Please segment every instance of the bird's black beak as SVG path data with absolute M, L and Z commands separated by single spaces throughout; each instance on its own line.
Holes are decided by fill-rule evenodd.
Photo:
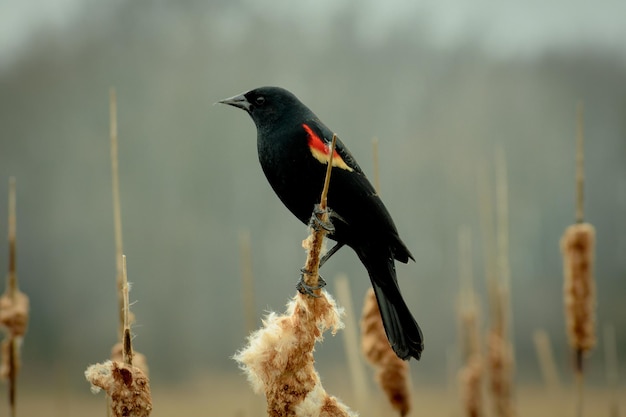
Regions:
M 244 110 L 248 112 L 250 111 L 250 104 L 247 100 L 245 96 L 242 94 L 236 96 L 218 101 L 218 103 L 220 103 L 230 105 Z

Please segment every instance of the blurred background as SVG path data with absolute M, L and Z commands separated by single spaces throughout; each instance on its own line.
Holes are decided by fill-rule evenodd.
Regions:
M 106 359 L 116 339 L 117 320 L 108 109 L 109 87 L 117 88 L 123 237 L 136 318 L 134 347 L 148 356 L 153 384 L 175 384 L 197 374 L 240 373 L 231 357 L 246 341 L 238 240 L 242 232 L 250 233 L 258 323 L 267 310 L 282 311 L 295 286 L 305 256 L 300 243 L 308 232 L 278 201 L 262 174 L 256 156 L 256 130 L 245 113 L 214 102 L 261 85 L 280 85 L 292 91 L 340 136 L 369 175 L 373 175 L 372 138 L 379 138 L 381 194 L 416 262 L 398 267 L 401 288 L 427 338 L 423 360 L 411 364 L 416 384 L 446 384 L 446 353 L 457 344 L 458 228 L 466 224 L 472 231 L 475 283 L 487 316 L 480 217 L 479 177 L 486 172 L 493 189 L 495 148 L 503 148 L 508 164 L 511 284 L 518 382 L 540 381 L 531 333 L 540 328 L 549 331 L 563 378 L 571 377 L 563 316 L 561 259 L 558 241 L 566 226 L 574 222 L 576 103 L 585 101 L 586 219 L 597 227 L 598 334 L 608 322 L 616 326 L 619 352 L 626 351 L 626 52 L 626 3 L 617 0 L 530 2 L 435 0 L 351 1 L 149 1 L 11 0 L 0 3 L 0 202 L 0 236 L 6 236 L 6 195 L 9 175 L 17 177 L 18 269 L 22 290 L 31 297 L 31 322 L 23 348 L 23 385 L 59 382 L 86 392 L 85 366 Z M 359 313 L 369 281 L 355 254 L 344 248 L 323 269 L 331 291 L 335 275 L 346 272 L 351 280 L 354 304 Z M 315 356 L 321 373 L 346 363 L 341 337 L 328 337 Z M 589 360 L 591 382 L 604 383 L 602 340 Z M 0 239 L 0 254 L 7 254 L 6 240 Z

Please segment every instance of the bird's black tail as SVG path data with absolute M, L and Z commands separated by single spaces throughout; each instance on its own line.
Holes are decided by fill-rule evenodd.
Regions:
M 419 360 L 424 347 L 422 332 L 403 299 L 398 286 L 396 277 L 395 264 L 392 256 L 385 256 L 378 253 L 374 256 L 367 254 L 359 254 L 360 259 L 368 271 L 378 304 L 385 331 L 389 342 L 396 355 L 402 359 L 407 360 L 411 357 Z

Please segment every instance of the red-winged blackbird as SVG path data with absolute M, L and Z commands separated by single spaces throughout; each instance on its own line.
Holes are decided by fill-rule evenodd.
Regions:
M 414 258 L 401 240 L 390 214 L 352 155 L 341 141 L 337 139 L 333 162 L 333 170 L 328 195 L 328 204 L 334 229 L 328 236 L 338 243 L 324 256 L 323 262 L 344 245 L 351 247 L 356 253 L 368 272 L 375 292 L 385 330 L 390 344 L 399 358 L 406 359 L 413 357 L 419 360 L 423 347 L 423 337 L 419 326 L 412 316 L 401 295 L 397 282 L 394 259 L 405 263 Z M 261 87 L 219 102 L 243 109 L 252 117 L 257 129 L 257 144 L 259 161 L 270 184 L 282 202 L 299 219 L 307 225 L 313 210 L 321 195 L 333 132 L 307 107 L 288 91 L 277 87 Z

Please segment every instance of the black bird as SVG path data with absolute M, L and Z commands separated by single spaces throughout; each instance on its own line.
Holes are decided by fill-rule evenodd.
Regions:
M 377 300 L 385 330 L 390 344 L 398 357 L 406 360 L 412 357 L 419 359 L 423 350 L 423 335 L 402 297 L 397 282 L 394 259 L 404 263 L 414 258 L 400 238 L 390 214 L 352 155 L 341 141 L 337 139 L 333 162 L 333 170 L 328 195 L 328 206 L 332 211 L 331 217 L 334 229 L 328 236 L 338 243 L 321 259 L 326 260 L 344 245 L 351 247 L 356 253 L 368 272 Z M 278 87 L 261 87 L 219 102 L 245 110 L 252 117 L 257 129 L 257 144 L 259 161 L 268 181 L 284 205 L 301 221 L 308 225 L 311 214 L 321 195 L 333 132 L 305 105 L 293 93 Z

